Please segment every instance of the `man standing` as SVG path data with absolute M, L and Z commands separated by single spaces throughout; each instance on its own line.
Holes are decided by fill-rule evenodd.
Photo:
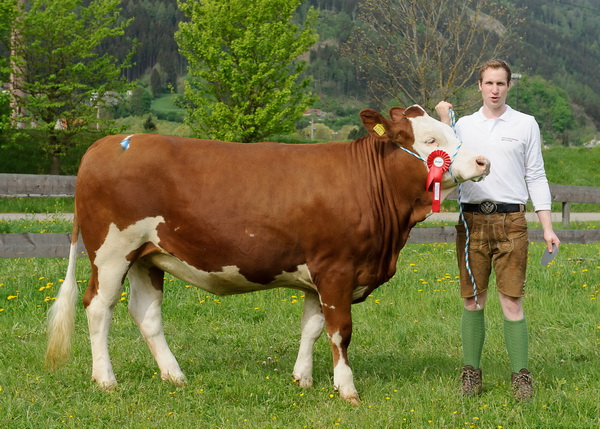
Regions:
M 539 126 L 533 117 L 514 110 L 505 103 L 511 83 L 511 69 L 505 61 L 491 60 L 480 66 L 478 84 L 483 100 L 483 106 L 474 114 L 461 118 L 456 125 L 457 134 L 465 146 L 474 148 L 493 162 L 490 175 L 482 182 L 467 182 L 462 185 L 462 209 L 470 236 L 468 255 L 477 290 L 476 294 L 465 263 L 466 230 L 462 223 L 457 224 L 457 257 L 460 271 L 461 295 L 464 300 L 462 320 L 462 334 L 464 366 L 461 376 L 463 394 L 469 396 L 476 395 L 482 392 L 482 377 L 480 362 L 485 335 L 484 308 L 487 296 L 488 283 L 492 268 L 495 272 L 499 299 L 504 317 L 504 334 L 511 367 L 513 393 L 516 400 L 529 400 L 533 395 L 533 380 L 528 368 L 528 331 L 522 304 L 526 279 L 528 240 L 525 206 L 529 196 L 543 228 L 543 235 L 550 251 L 561 243 L 552 228 L 551 215 L 551 197 L 543 163 Z M 443 100 L 435 108 L 442 122 L 450 124 L 449 110 L 453 106 Z

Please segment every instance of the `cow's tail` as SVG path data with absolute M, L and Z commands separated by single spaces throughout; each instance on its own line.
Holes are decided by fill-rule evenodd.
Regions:
M 77 245 L 79 233 L 79 227 L 76 213 L 73 222 L 73 226 L 68 265 L 66 276 L 59 290 L 55 301 L 48 313 L 48 341 L 46 353 L 46 365 L 50 368 L 54 369 L 61 364 L 67 361 L 70 353 L 71 345 L 71 340 L 75 325 L 76 305 L 78 290 L 75 271 L 77 256 Z

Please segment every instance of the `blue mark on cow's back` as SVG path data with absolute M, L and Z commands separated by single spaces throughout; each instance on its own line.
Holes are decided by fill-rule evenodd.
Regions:
M 130 135 L 125 138 L 125 139 L 120 142 L 120 145 L 124 148 L 122 149 L 126 150 L 129 148 L 130 144 L 130 138 L 134 135 Z

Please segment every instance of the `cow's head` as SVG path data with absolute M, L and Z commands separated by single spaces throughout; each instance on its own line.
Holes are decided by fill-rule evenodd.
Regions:
M 434 150 L 443 150 L 449 155 L 452 163 L 450 167 L 451 174 L 445 173 L 443 179 L 444 187 L 451 187 L 454 182 L 453 177 L 459 182 L 468 180 L 479 181 L 489 174 L 490 168 L 490 162 L 486 157 L 476 154 L 461 146 L 459 141 L 451 127 L 431 117 L 419 105 L 414 105 L 406 109 L 398 107 L 390 108 L 390 119 L 386 118 L 378 112 L 372 109 L 365 109 L 360 112 L 360 116 L 363 123 L 370 135 L 379 140 L 392 142 L 398 146 L 417 154 L 425 161 Z

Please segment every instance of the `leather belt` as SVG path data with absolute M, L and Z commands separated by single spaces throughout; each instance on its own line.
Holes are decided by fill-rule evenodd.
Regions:
M 473 204 L 465 203 L 461 204 L 463 212 L 476 212 L 484 214 L 503 213 L 508 213 L 525 211 L 525 205 L 521 204 L 499 204 L 489 201 L 485 201 L 478 204 Z

